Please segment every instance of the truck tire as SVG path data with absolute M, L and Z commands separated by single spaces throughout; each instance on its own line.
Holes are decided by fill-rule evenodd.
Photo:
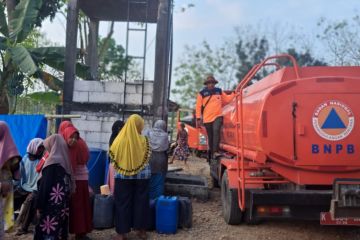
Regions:
M 237 192 L 230 189 L 229 187 L 227 170 L 225 170 L 225 171 L 222 178 L 221 185 L 221 192 L 222 210 L 224 219 L 227 224 L 234 225 L 240 224 L 242 220 L 242 213 L 238 205 L 238 201 Z

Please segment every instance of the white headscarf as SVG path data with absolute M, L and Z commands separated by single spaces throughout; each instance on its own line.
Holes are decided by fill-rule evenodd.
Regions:
M 169 145 L 168 135 L 166 131 L 166 122 L 162 120 L 157 120 L 155 123 L 153 128 L 149 130 L 146 130 L 142 133 L 149 138 L 149 140 L 152 151 L 159 152 L 165 151 L 168 149 Z
M 39 138 L 35 138 L 31 140 L 27 147 L 27 152 L 31 154 L 35 155 L 38 149 L 42 144 L 43 146 L 43 139 Z

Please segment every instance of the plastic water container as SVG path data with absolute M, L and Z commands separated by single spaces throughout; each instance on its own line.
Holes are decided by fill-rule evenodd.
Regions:
M 180 197 L 178 198 L 179 202 L 179 214 L 178 227 L 181 228 L 191 228 L 192 226 L 192 217 L 193 213 L 192 204 L 191 200 L 187 197 Z
M 89 160 L 87 165 L 89 172 L 89 184 L 93 190 L 96 194 L 100 193 L 100 186 L 104 185 L 105 171 L 105 167 L 107 159 L 107 156 L 106 151 L 96 148 L 90 148 L 90 160 Z
M 161 196 L 157 199 L 156 206 L 156 230 L 158 233 L 171 234 L 175 234 L 177 230 L 178 222 L 178 206 L 179 202 L 177 197 L 171 197 Z
M 114 207 L 114 200 L 112 195 L 107 195 L 109 196 L 97 194 L 95 196 L 93 208 L 93 227 L 96 229 L 101 229 L 112 228 L 114 225 L 114 212 L 115 214 Z

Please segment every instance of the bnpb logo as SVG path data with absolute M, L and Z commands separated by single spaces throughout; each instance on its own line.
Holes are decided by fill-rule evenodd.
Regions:
M 346 138 L 350 134 L 353 129 L 354 125 L 354 115 L 351 109 L 347 105 L 340 101 L 336 100 L 329 100 L 324 102 L 317 106 L 313 114 L 312 120 L 313 126 L 318 135 L 327 140 L 333 141 L 337 141 Z

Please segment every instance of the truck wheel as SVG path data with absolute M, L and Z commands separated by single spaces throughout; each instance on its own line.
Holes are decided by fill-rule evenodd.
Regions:
M 222 178 L 221 185 L 221 192 L 222 210 L 224 219 L 227 224 L 234 225 L 240 224 L 242 220 L 242 213 L 238 205 L 238 201 L 237 192 L 235 191 L 231 191 L 229 187 L 227 170 L 225 170 L 225 171 Z

